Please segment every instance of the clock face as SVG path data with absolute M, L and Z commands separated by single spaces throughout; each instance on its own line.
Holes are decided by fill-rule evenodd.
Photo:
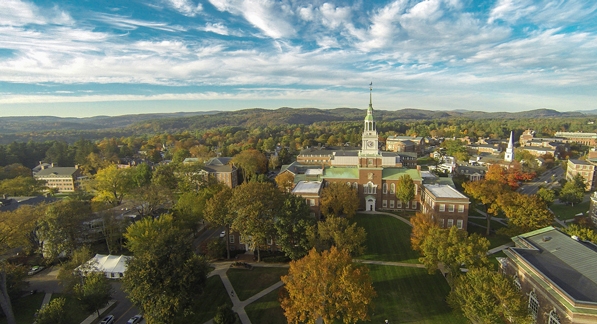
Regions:
M 373 147 L 374 143 L 373 141 L 367 141 L 367 146 L 369 147 Z

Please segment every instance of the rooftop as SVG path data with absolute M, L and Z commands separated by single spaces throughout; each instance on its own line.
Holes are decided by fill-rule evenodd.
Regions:
M 573 298 L 579 301 L 597 302 L 597 246 L 590 243 L 576 240 L 552 227 L 542 229 L 511 238 L 518 246 L 509 249 L 517 254 L 533 267 Z
M 53 168 L 49 168 L 41 170 L 36 173 L 36 176 L 45 176 L 56 175 L 69 176 L 76 172 L 77 168 L 75 167 L 51 167 Z
M 389 168 L 384 168 L 382 172 L 382 179 L 385 180 L 397 180 L 402 176 L 406 174 L 408 174 L 413 180 L 417 181 L 417 180 L 421 182 L 422 178 L 418 170 L 414 169 L 401 168 L 393 167 L 387 167 Z
M 468 197 L 467 197 L 452 187 L 448 185 L 436 184 L 427 184 L 429 185 L 425 185 L 425 188 L 429 190 L 436 198 L 461 198 L 468 199 Z
M 292 191 L 293 194 L 318 194 L 322 186 L 322 182 L 320 181 L 301 181 L 296 184 L 296 185 Z

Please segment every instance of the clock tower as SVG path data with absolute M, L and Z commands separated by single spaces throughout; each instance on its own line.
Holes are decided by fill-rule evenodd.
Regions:
M 362 146 L 360 154 L 362 156 L 379 156 L 378 137 L 378 133 L 376 129 L 376 124 L 373 117 L 372 96 L 372 83 L 370 86 L 370 101 L 366 116 L 364 120 L 364 129 L 362 135 Z

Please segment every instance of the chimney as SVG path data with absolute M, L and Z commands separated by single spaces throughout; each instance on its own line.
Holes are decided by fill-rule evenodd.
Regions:
M 40 164 L 41 170 L 45 170 L 46 168 L 46 166 L 42 164 L 41 166 Z
M 52 169 L 54 167 L 54 163 L 52 161 L 51 166 Z
M 76 168 L 74 169 L 79 169 L 79 165 L 77 164 L 76 163 L 74 167 Z

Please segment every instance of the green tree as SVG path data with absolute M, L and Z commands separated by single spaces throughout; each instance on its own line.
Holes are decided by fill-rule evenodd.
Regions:
M 481 267 L 486 267 L 488 264 L 487 253 L 490 241 L 476 234 L 468 235 L 468 233 L 454 226 L 449 229 L 444 229 L 432 227 L 421 245 L 422 257 L 418 260 L 425 265 L 430 274 L 434 273 L 438 267 L 440 262 L 450 274 L 449 283 L 452 285 L 454 278 L 458 277 L 461 273 L 460 268 L 464 266 L 470 269 Z
M 290 194 L 285 194 L 282 207 L 280 212 L 276 218 L 274 225 L 276 233 L 276 243 L 286 256 L 293 260 L 298 259 L 306 255 L 309 250 L 312 246 L 308 234 L 316 223 L 315 218 L 310 215 L 310 210 L 302 197 L 297 196 Z
M 559 196 L 559 200 L 565 203 L 569 203 L 573 205 L 582 202 L 586 188 L 586 184 L 584 179 L 581 174 L 576 174 L 571 181 L 567 181 L 563 186 L 560 192 Z
M 230 259 L 229 239 L 231 225 L 234 222 L 235 214 L 230 211 L 228 206 L 232 197 L 232 190 L 227 187 L 222 187 L 221 190 L 212 197 L 207 200 L 204 211 L 204 217 L 212 226 L 225 226 L 226 228 L 225 236 L 227 259 Z
M 37 180 L 30 176 L 18 176 L 11 179 L 0 180 L 0 194 L 4 195 L 13 196 L 35 196 L 41 194 L 46 188 L 46 181 Z
M 327 250 L 334 246 L 341 250 L 345 250 L 353 256 L 357 256 L 363 254 L 365 249 L 364 245 L 367 235 L 364 228 L 360 227 L 355 223 L 351 224 L 346 218 L 330 216 L 325 221 L 317 223 L 316 233 L 311 234 L 311 238 L 312 244 L 320 251 Z
M 290 262 L 289 274 L 281 278 L 284 283 L 285 293 L 280 301 L 286 317 L 289 323 L 305 323 L 314 324 L 320 316 L 326 324 L 333 323 L 337 318 L 345 323 L 355 323 L 359 320 L 363 321 L 368 320 L 373 298 L 376 296 L 367 267 L 353 263 L 351 256 L 347 251 L 334 248 L 319 253 L 313 248 L 305 258 Z
M 550 189 L 544 188 L 540 188 L 537 192 L 537 196 L 546 203 L 547 206 L 551 206 L 551 205 L 555 200 L 556 195 L 554 191 Z
M 35 318 L 35 324 L 69 324 L 73 322 L 69 317 L 69 313 L 67 312 L 66 301 L 65 297 L 58 297 L 60 298 L 53 299 L 46 305 L 37 311 Z
M 125 235 L 127 242 L 127 248 L 135 254 L 128 266 L 126 275 L 123 279 L 123 288 L 132 302 L 143 311 L 148 324 L 169 324 L 181 321 L 182 315 L 190 311 L 194 301 L 203 293 L 209 268 L 205 260 L 194 253 L 189 231 L 178 227 L 174 221 L 172 215 L 163 215 L 158 218 L 146 218 L 129 226 Z
M 111 298 L 112 290 L 111 284 L 102 272 L 90 272 L 83 277 L 83 283 L 76 284 L 74 287 L 74 294 L 81 303 L 86 311 L 91 312 L 97 312 L 99 318 L 100 314 L 99 310 L 107 305 Z
M 459 140 L 444 140 L 446 141 L 442 142 L 441 147 L 446 149 L 446 154 L 455 158 L 460 161 L 468 161 L 469 157 L 469 155 L 465 145 Z
M 576 224 L 571 224 L 571 225 L 564 229 L 564 230 L 568 235 L 572 236 L 576 236 L 580 238 L 582 240 L 587 240 L 597 244 L 597 234 L 593 229 L 585 227 L 582 227 Z
M 236 316 L 234 312 L 229 304 L 225 304 L 218 307 L 216 313 L 213 320 L 214 324 L 235 324 L 236 322 Z
M 249 149 L 241 152 L 233 157 L 232 162 L 235 165 L 240 168 L 243 176 L 244 182 L 250 181 L 256 174 L 261 173 L 265 173 L 267 169 L 268 160 L 262 153 L 254 149 Z
M 131 179 L 134 187 L 143 187 L 148 185 L 151 183 L 152 175 L 152 171 L 150 166 L 146 163 L 142 163 L 131 169 Z
M 40 239 L 43 243 L 43 252 L 47 260 L 54 261 L 63 251 L 68 257 L 79 245 L 81 240 L 83 221 L 91 212 L 90 206 L 84 202 L 76 200 L 62 200 L 53 203 L 48 206 L 46 210 L 46 215 L 40 220 L 39 227 L 37 231 Z
M 528 312 L 527 307 L 527 301 L 525 297 L 515 286 L 512 280 L 499 273 L 490 270 L 486 268 L 479 268 L 468 271 L 466 275 L 461 276 L 455 280 L 454 286 L 447 299 L 449 304 L 455 309 L 459 311 L 473 323 L 483 323 L 487 324 L 500 323 L 506 319 L 512 323 L 534 323 Z
M 203 188 L 198 191 L 189 191 L 182 193 L 174 206 L 174 217 L 177 222 L 179 222 L 181 227 L 184 228 L 190 229 L 194 235 L 196 234 L 205 217 L 207 202 L 220 191 L 225 188 L 229 189 L 220 183 L 216 183 Z M 225 200 L 219 203 L 225 204 Z
M 409 203 L 413 200 L 416 194 L 415 189 L 415 185 L 412 179 L 409 174 L 404 174 L 398 179 L 396 187 L 396 195 L 397 199 L 401 201 L 405 205 Z
M 358 196 L 356 190 L 346 184 L 338 182 L 331 182 L 322 190 L 320 202 L 320 208 L 323 215 L 327 217 L 332 216 L 344 216 L 351 218 L 355 215 L 358 208 Z
M 228 209 L 233 215 L 232 229 L 239 232 L 243 238 L 243 241 L 252 243 L 257 251 L 258 255 L 258 262 L 260 262 L 260 247 L 266 245 L 266 240 L 272 238 L 275 233 L 274 223 L 279 211 L 280 205 L 282 205 L 282 193 L 274 187 L 272 183 L 249 182 L 235 188 L 229 203 Z
M 96 193 L 95 201 L 105 202 L 113 206 L 120 205 L 125 195 L 129 193 L 133 187 L 133 182 L 131 176 L 131 169 L 120 169 L 115 165 L 113 164 L 105 168 L 99 170 L 90 184 L 91 187 Z
M 83 273 L 81 267 L 86 269 L 90 267 L 87 263 L 93 255 L 89 247 L 83 246 L 73 251 L 71 258 L 68 261 L 61 263 L 57 278 L 66 293 L 74 293 L 74 287 L 82 282 Z

